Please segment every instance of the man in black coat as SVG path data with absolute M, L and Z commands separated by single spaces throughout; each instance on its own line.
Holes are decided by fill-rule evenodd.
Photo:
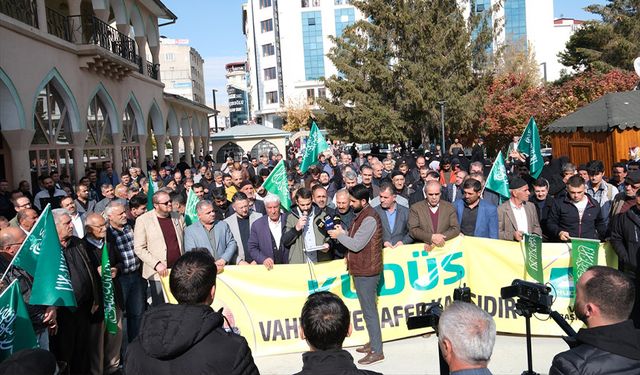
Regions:
M 126 357 L 126 373 L 142 375 L 149 374 L 157 375 L 168 374 L 259 374 L 246 341 L 243 337 L 225 329 L 223 315 L 210 307 L 215 295 L 216 267 L 213 258 L 206 249 L 197 249 L 186 253 L 177 260 L 172 269 L 169 281 L 171 292 L 178 302 L 178 305 L 168 304 L 160 305 L 146 312 L 143 318 L 139 335 L 129 346 Z
M 586 188 L 582 179 L 579 175 L 574 175 L 568 179 L 566 186 L 567 193 L 566 196 L 556 199 L 548 215 L 547 222 L 547 234 L 562 241 L 568 241 L 572 238 L 599 239 L 603 240 L 606 233 L 606 223 L 603 217 L 599 203 L 585 193 Z
M 610 242 L 616 253 L 619 261 L 618 268 L 633 280 L 636 290 L 635 303 L 631 314 L 631 318 L 634 322 L 636 328 L 640 328 L 640 228 L 640 190 L 637 191 L 635 201 L 637 203 L 625 212 L 614 217 L 611 222 L 611 237 Z
M 640 370 L 640 330 L 634 329 L 633 324 L 628 318 L 634 301 L 634 287 L 630 279 L 618 270 L 602 266 L 595 266 L 588 269 L 580 278 L 576 287 L 575 312 L 577 317 L 585 323 L 587 328 L 580 329 L 576 336 L 567 340 L 571 349 L 554 357 L 549 375 L 600 374 L 637 375 Z
M 302 336 L 310 347 L 310 351 L 303 354 L 303 369 L 295 375 L 330 374 L 355 375 L 374 375 L 380 373 L 364 370 L 359 370 L 355 365 L 350 353 L 342 349 L 342 345 L 346 337 L 351 334 L 350 313 L 343 301 L 337 296 L 330 292 L 319 292 L 309 295 L 302 309 L 301 316 L 301 328 Z

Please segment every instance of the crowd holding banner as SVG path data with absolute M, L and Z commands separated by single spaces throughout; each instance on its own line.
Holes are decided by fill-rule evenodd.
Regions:
M 90 168 L 75 186 L 65 186 L 51 176 L 42 176 L 32 198 L 23 205 L 23 192 L 0 192 L 13 203 L 11 229 L 0 229 L 0 250 L 3 292 L 0 296 L 0 360 L 23 348 L 48 348 L 70 373 L 115 373 L 122 370 L 127 346 L 138 336 L 143 312 L 171 299 L 168 276 L 173 265 L 188 251 L 206 251 L 214 257 L 219 281 L 215 310 L 222 307 L 231 329 L 243 335 L 256 355 L 302 352 L 306 346 L 297 333 L 299 308 L 310 293 L 327 289 L 341 297 L 350 309 L 355 332 L 345 345 L 365 344 L 371 319 L 359 302 L 356 275 L 343 267 L 359 240 L 352 226 L 377 226 L 369 239 L 384 243 L 383 267 L 373 285 L 378 288 L 377 318 L 385 341 L 416 335 L 406 329 L 406 319 L 430 301 L 449 306 L 453 289 L 465 283 L 472 288 L 473 302 L 493 316 L 500 332 L 524 333 L 524 324 L 515 314 L 513 301 L 500 298 L 499 289 L 518 277 L 551 285 L 556 309 L 577 329 L 582 324 L 573 313 L 575 282 L 594 264 L 620 268 L 638 283 L 638 248 L 629 235 L 629 226 L 640 222 L 640 161 L 630 160 L 615 165 L 625 171 L 606 181 L 599 160 L 582 167 L 588 172 L 586 181 L 566 158 L 543 159 L 536 121 L 532 117 L 519 141 L 515 140 L 505 158 L 500 150 L 494 162 L 489 162 L 482 139 L 477 139 L 467 154 L 462 148 L 450 156 L 434 149 L 399 149 L 386 154 L 365 154 L 352 145 L 328 144 L 314 121 L 303 152 L 291 144 L 285 156 L 274 151 L 263 155 L 231 155 L 217 168 L 208 154 L 190 166 L 183 158 L 176 165 L 168 158 L 149 162 L 146 176 L 137 166 L 118 173 L 106 162 L 101 171 Z M 561 335 L 561 331 L 551 322 L 533 321 L 534 334 Z M 367 196 L 358 208 L 353 193 L 360 188 Z M 362 209 L 373 219 L 364 224 L 359 216 Z M 638 302 L 631 316 L 640 325 Z M 385 358 L 367 358 L 361 364 L 374 363 Z M 36 314 L 30 311 L 35 305 L 43 308 Z

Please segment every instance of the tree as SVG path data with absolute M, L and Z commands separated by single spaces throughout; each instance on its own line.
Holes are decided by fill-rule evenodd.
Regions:
M 586 10 L 602 17 L 602 21 L 588 21 L 572 35 L 564 51 L 559 54 L 561 63 L 578 71 L 594 69 L 605 72 L 613 68 L 618 68 L 629 70 L 633 69 L 633 60 L 640 55 L 640 18 L 638 14 L 640 0 L 608 0 L 608 4 L 600 5 L 596 4 L 588 6 Z
M 300 130 L 308 130 L 310 127 L 310 119 L 315 118 L 311 107 L 306 100 L 300 98 L 297 100 L 289 99 L 287 104 L 279 114 L 279 115 L 285 119 L 285 123 L 282 129 L 289 132 L 296 132 Z
M 328 56 L 341 74 L 324 80 L 331 94 L 331 98 L 319 100 L 325 112 L 321 119 L 322 123 L 339 137 L 351 141 L 364 142 L 399 142 L 415 137 L 428 144 L 430 132 L 440 124 L 439 100 L 446 101 L 447 126 L 451 134 L 468 130 L 481 111 L 484 88 L 488 85 L 487 71 L 490 61 L 488 56 L 498 20 L 492 20 L 493 11 L 500 5 L 481 13 L 472 12 L 468 19 L 456 0 L 413 0 L 397 1 L 375 0 L 357 0 L 352 3 L 363 13 L 366 20 L 359 21 L 347 28 L 341 37 L 333 38 L 335 44 Z M 475 10 L 475 0 L 466 3 Z

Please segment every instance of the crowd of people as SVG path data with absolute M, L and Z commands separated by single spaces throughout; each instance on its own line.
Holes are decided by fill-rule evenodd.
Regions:
M 4 272 L 38 219 L 39 214 L 49 203 L 72 282 L 78 308 L 27 305 L 41 349 L 49 350 L 72 374 L 162 373 L 176 367 L 190 373 L 205 362 L 210 366 L 224 366 L 228 373 L 258 373 L 246 342 L 223 324 L 223 316 L 207 307 L 215 295 L 215 275 L 229 265 L 274 268 L 281 264 L 305 264 L 345 258 L 363 313 L 370 342 L 356 350 L 365 355 L 357 362 L 365 366 L 385 360 L 376 299 L 383 267 L 382 250 L 420 241 L 427 252 L 460 235 L 521 241 L 525 233 L 538 235 L 551 242 L 582 238 L 610 241 L 620 260 L 618 277 L 631 296 L 627 318 L 632 317 L 636 327 L 640 327 L 639 289 L 640 161 L 620 161 L 608 172 L 599 159 L 576 167 L 565 156 L 548 160 L 538 179 L 531 177 L 526 159 L 511 147 L 508 161 L 510 198 L 504 201 L 485 186 L 490 166 L 482 139 L 477 140 L 469 159 L 457 140 L 447 153 L 409 152 L 380 156 L 366 155 L 351 147 L 333 147 L 305 172 L 301 171 L 302 157 L 293 147 L 285 155 L 275 153 L 230 157 L 222 164 L 214 164 L 209 156 L 188 165 L 183 157 L 176 165 L 168 158 L 150 164 L 146 174 L 137 166 L 118 173 L 108 161 L 98 169 L 90 169 L 74 183 L 56 173 L 41 176 L 33 190 L 25 180 L 13 191 L 5 179 L 0 182 L 0 271 Z M 489 316 L 468 306 L 447 309 L 443 315 L 440 341 L 445 357 L 454 362 L 469 359 L 487 364 L 495 336 L 495 326 Z M 311 348 L 320 351 L 335 350 L 335 361 L 354 361 L 339 350 L 346 333 L 343 308 L 333 295 L 310 296 L 302 315 L 302 328 Z M 100 270 L 102 244 L 108 245 L 119 329 L 115 336 L 106 332 Z M 292 208 L 284 211 L 280 197 L 266 191 L 262 184 L 279 161 L 285 164 Z M 465 327 L 447 321 L 447 314 L 465 316 L 482 327 L 485 346 L 460 353 Z M 26 302 L 34 279 L 18 267 L 11 267 L 3 283 L 18 279 Z M 185 213 L 188 192 L 197 195 L 197 221 L 186 226 Z M 328 308 L 341 323 L 305 322 L 305 311 L 316 317 Z M 180 304 L 167 307 L 160 280 L 170 272 L 170 289 Z M 335 343 L 327 343 L 320 333 L 339 328 Z M 302 373 L 317 360 L 319 356 L 308 354 Z M 225 342 L 224 350 L 213 355 L 206 349 Z M 617 353 L 638 362 L 637 356 Z M 605 311 L 603 297 L 596 302 Z

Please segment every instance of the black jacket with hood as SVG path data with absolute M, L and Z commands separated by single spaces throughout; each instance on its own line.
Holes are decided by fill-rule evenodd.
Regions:
M 572 349 L 557 355 L 553 360 L 549 375 L 576 375 L 599 374 L 634 375 L 640 374 L 640 330 L 635 329 L 632 320 L 627 320 L 620 323 L 593 328 L 581 329 L 574 338 L 567 340 Z
M 129 346 L 126 356 L 126 373 L 139 375 L 188 374 L 259 374 L 246 341 L 242 336 L 223 330 L 224 317 L 219 313 L 214 311 L 210 306 L 202 305 L 164 304 L 147 311 L 143 317 L 139 335 Z

